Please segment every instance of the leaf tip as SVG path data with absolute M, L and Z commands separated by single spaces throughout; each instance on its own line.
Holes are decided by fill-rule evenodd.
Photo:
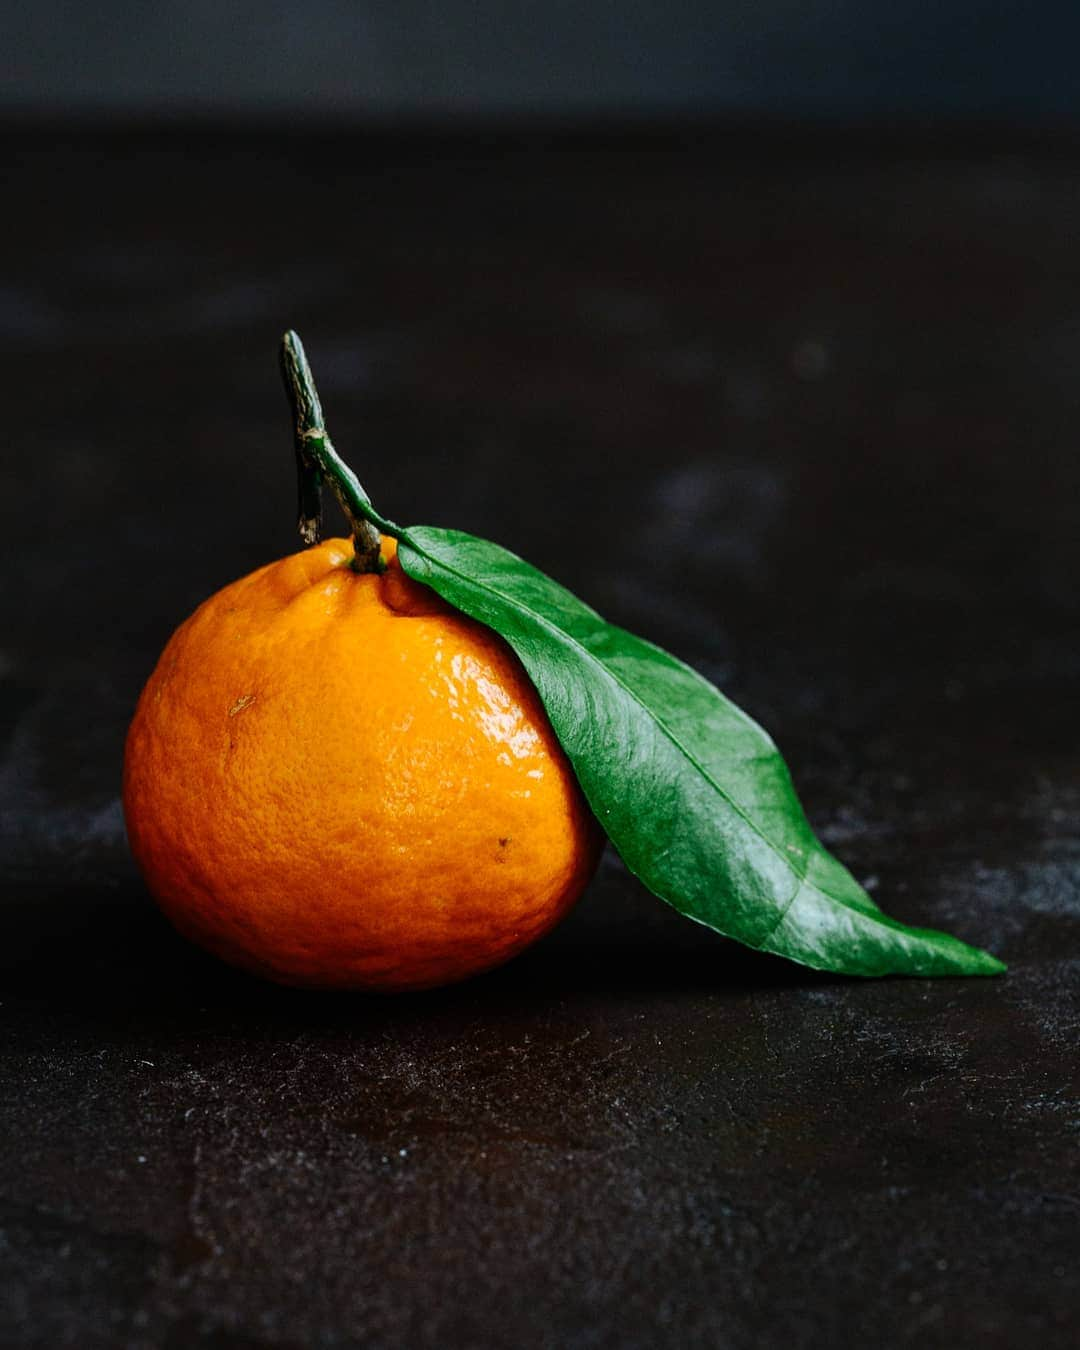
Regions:
M 965 976 L 986 977 L 1004 974 L 1007 970 L 1007 965 L 991 953 L 983 949 L 954 940 L 960 949 L 956 953 L 954 971 L 945 973 L 954 973 Z
M 979 975 L 992 976 L 1004 974 L 1008 969 L 1007 964 L 989 952 L 973 947 L 973 951 L 978 957 L 977 967 L 972 973 Z

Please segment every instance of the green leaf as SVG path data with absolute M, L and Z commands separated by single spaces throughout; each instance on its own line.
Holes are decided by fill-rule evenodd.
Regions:
M 499 546 L 458 531 L 421 527 L 399 530 L 399 560 L 406 573 L 502 636 L 522 660 L 595 813 L 629 869 L 655 894 L 689 917 L 754 948 L 777 954 L 816 968 L 852 975 L 990 975 L 1006 969 L 996 958 L 941 932 L 906 926 L 884 915 L 846 869 L 815 839 L 796 796 L 785 762 L 764 730 L 694 671 L 661 649 L 609 624 L 558 583 Z

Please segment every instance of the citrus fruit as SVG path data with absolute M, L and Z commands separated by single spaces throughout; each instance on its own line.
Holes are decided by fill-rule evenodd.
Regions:
M 417 989 L 459 980 L 507 960 L 550 929 L 570 908 L 592 875 L 602 838 L 528 677 L 506 642 L 403 574 L 392 539 L 381 540 L 381 571 L 357 572 L 352 541 L 332 539 L 262 568 L 213 595 L 173 634 L 140 698 L 126 742 L 123 799 L 131 848 L 152 894 L 179 931 L 228 961 L 283 983 L 380 990 Z

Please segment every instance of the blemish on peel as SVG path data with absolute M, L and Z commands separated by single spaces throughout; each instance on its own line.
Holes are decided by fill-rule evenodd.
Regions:
M 228 711 L 228 716 L 232 718 L 255 701 L 255 694 L 246 694 L 237 698 Z

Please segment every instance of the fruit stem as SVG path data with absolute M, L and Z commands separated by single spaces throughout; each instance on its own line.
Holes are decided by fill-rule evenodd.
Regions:
M 355 551 L 351 566 L 357 572 L 380 572 L 386 567 L 381 558 L 380 533 L 397 534 L 397 528 L 378 514 L 356 476 L 338 455 L 324 426 L 321 404 L 301 340 L 293 330 L 284 333 L 281 345 L 281 366 L 287 394 L 294 415 L 299 507 L 298 530 L 305 545 L 319 542 L 322 522 L 321 488 L 328 481 L 350 525 Z

